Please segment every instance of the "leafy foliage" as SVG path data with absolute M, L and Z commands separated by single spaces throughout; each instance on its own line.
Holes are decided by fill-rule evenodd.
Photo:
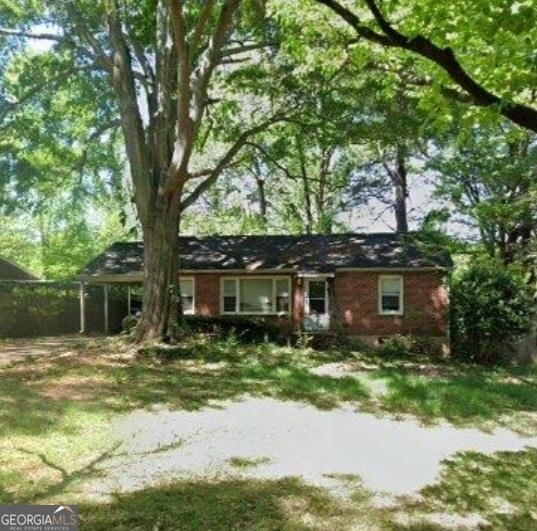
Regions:
M 102 76 L 85 61 L 79 62 L 72 52 L 72 42 L 65 40 L 59 27 L 50 28 L 42 18 L 47 9 L 35 2 L 24 12 L 8 9 L 3 23 L 35 25 L 41 22 L 49 39 L 44 39 L 48 44 L 42 50 L 35 46 L 36 40 L 10 35 L 0 86 L 1 101 L 0 126 L 2 133 L 0 140 L 0 215 L 5 229 L 0 237 L 0 253 L 32 268 L 37 274 L 50 278 L 70 278 L 93 256 L 114 240 L 126 237 L 128 231 L 125 227 L 128 208 L 127 193 L 123 188 L 123 161 L 116 110 L 110 99 L 110 92 Z M 28 33 L 40 33 L 37 27 Z M 18 19 L 21 15 L 25 20 L 24 24 Z
M 532 291 L 521 271 L 515 267 L 507 268 L 497 260 L 484 258 L 476 261 L 453 277 L 451 285 L 451 316 L 452 344 L 455 356 L 460 359 L 486 364 L 492 364 L 506 361 L 512 353 L 515 339 L 530 330 L 535 306 Z
M 485 251 L 492 257 L 496 256 L 508 263 L 527 254 L 529 241 L 535 236 L 537 204 L 536 182 L 537 152 L 534 136 L 510 127 L 486 126 L 475 123 L 467 123 L 468 127 L 458 124 L 436 141 L 440 151 L 428 161 L 428 167 L 438 172 L 436 195 L 449 201 L 453 208 L 453 220 L 477 232 Z
M 399 57 L 413 56 L 429 60 L 419 61 L 422 83 L 430 88 L 429 110 L 433 113 L 435 107 L 444 109 L 443 95 L 484 108 L 486 112 L 478 114 L 492 121 L 500 115 L 515 123 L 537 133 L 537 115 L 531 88 L 535 83 L 535 72 L 532 66 L 536 58 L 532 43 L 536 26 L 530 22 L 536 15 L 530 1 L 507 5 L 501 0 L 486 2 L 474 2 L 470 8 L 461 0 L 444 5 L 433 2 L 420 3 L 398 0 L 386 2 L 367 0 L 362 9 L 334 0 L 317 0 L 318 4 L 327 6 L 351 27 L 359 38 L 369 44 L 380 45 L 390 50 L 399 49 Z M 440 111 L 440 117 L 446 116 Z

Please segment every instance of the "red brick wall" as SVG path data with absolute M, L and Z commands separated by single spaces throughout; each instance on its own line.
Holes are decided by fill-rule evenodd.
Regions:
M 221 275 L 217 273 L 201 273 L 194 275 L 195 287 L 195 313 L 204 316 L 216 316 L 220 314 L 220 281 Z
M 247 276 L 247 274 L 198 273 L 194 275 L 185 275 L 185 278 L 193 277 L 195 281 L 195 298 L 196 314 L 206 316 L 215 316 L 220 315 L 220 302 L 221 278 L 226 277 L 240 277 Z M 268 319 L 276 321 L 283 328 L 292 329 L 292 323 L 296 305 L 297 290 L 296 287 L 296 277 L 291 277 L 291 292 L 290 296 L 291 312 L 291 316 L 278 316 L 274 315 L 266 316 Z M 270 275 L 255 274 L 255 276 L 267 276 L 271 277 L 280 276 L 287 279 L 290 275 Z
M 447 332 L 447 294 L 442 281 L 442 272 L 436 271 L 401 272 L 403 279 L 403 316 L 380 315 L 378 308 L 378 280 L 382 273 L 375 272 L 351 272 L 337 273 L 334 282 L 334 291 L 332 299 L 337 317 L 345 330 L 352 335 L 384 336 L 397 333 L 430 336 L 444 336 Z
M 442 272 L 432 271 L 402 272 L 404 289 L 403 297 L 404 305 L 402 316 L 378 315 L 378 278 L 383 273 L 373 272 L 344 272 L 336 273 L 330 295 L 331 313 L 343 326 L 344 330 L 350 335 L 386 336 L 398 333 L 431 336 L 444 336 L 447 332 L 447 296 L 442 280 Z M 200 315 L 215 316 L 220 314 L 220 288 L 222 276 L 236 277 L 245 275 L 210 273 L 199 273 L 195 275 L 195 295 L 196 313 Z M 277 318 L 286 328 L 293 319 L 295 328 L 302 323 L 304 301 L 303 290 L 294 276 L 291 283 L 291 318 Z

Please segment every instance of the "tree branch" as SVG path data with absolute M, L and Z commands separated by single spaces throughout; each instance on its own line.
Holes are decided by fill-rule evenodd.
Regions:
M 112 67 L 112 62 L 100 43 L 95 37 L 91 31 L 89 31 L 78 11 L 74 6 L 74 2 L 66 2 L 65 5 L 70 17 L 74 21 L 77 31 L 76 31 L 82 40 L 86 42 L 89 47 L 93 50 L 97 62 L 100 63 L 103 69 L 111 73 Z
M 192 117 L 194 132 L 198 129 L 204 112 L 207 98 L 207 89 L 210 78 L 213 71 L 220 61 L 223 48 L 225 43 L 228 38 L 233 26 L 233 17 L 239 5 L 239 0 L 227 0 L 224 4 L 220 12 L 215 28 L 210 37 L 208 45 L 204 52 L 199 59 L 199 64 L 193 72 L 190 79 L 192 91 Z
M 358 16 L 344 6 L 333 0 L 316 0 L 317 2 L 326 6 L 329 8 L 344 20 L 355 30 L 358 35 L 370 41 L 375 42 L 384 46 L 393 46 L 389 38 L 372 30 L 372 29 L 362 24 L 362 23 Z
M 144 131 L 142 118 L 138 104 L 131 59 L 128 46 L 124 38 L 116 3 L 110 3 L 110 7 L 106 14 L 107 16 L 108 32 L 113 51 L 113 65 L 111 71 L 111 83 L 118 98 L 121 124 L 134 187 L 134 192 L 139 215 L 143 222 L 147 219 L 150 201 L 153 196 L 152 169 Z
M 190 176 L 189 174 L 190 179 L 194 179 L 202 177 L 205 177 L 212 174 L 214 170 L 215 169 L 211 169 L 207 168 L 206 169 L 198 170 L 199 171 L 190 172 Z
M 452 50 L 448 48 L 441 48 L 421 34 L 411 38 L 397 31 L 382 14 L 374 0 L 364 0 L 383 33 L 378 33 L 363 25 L 359 17 L 335 0 L 316 0 L 317 2 L 326 6 L 346 21 L 356 32 L 361 37 L 384 46 L 401 48 L 412 52 L 433 62 L 445 71 L 453 81 L 470 95 L 474 104 L 479 106 L 488 107 L 497 106 L 500 114 L 521 127 L 537 132 L 537 109 L 526 105 L 512 102 L 494 94 L 486 89 L 469 74 L 462 66 Z
M 133 39 L 130 43 L 138 63 L 142 69 L 143 74 L 142 75 L 146 78 L 143 84 L 147 86 L 147 81 L 149 84 L 153 84 L 155 79 L 155 74 L 151 65 L 147 57 L 143 51 L 137 43 Z
M 191 52 L 193 58 L 196 57 L 197 52 L 200 45 L 201 39 L 206 30 L 210 17 L 211 12 L 214 6 L 214 0 L 205 0 L 202 11 L 200 15 L 190 41 L 191 44 L 190 48 Z
M 251 142 L 246 143 L 259 151 L 260 151 L 267 161 L 273 164 L 278 169 L 283 172 L 286 177 L 291 180 L 296 180 L 298 177 L 292 174 L 289 169 L 284 166 L 276 159 L 269 154 L 263 147 L 258 144 Z
M 266 48 L 266 47 L 270 46 L 270 43 L 253 43 L 251 44 L 247 44 L 236 46 L 234 46 L 222 51 L 221 57 L 228 58 L 232 56 L 250 51 Z
M 170 3 L 162 1 L 157 4 L 156 23 L 156 36 L 157 44 L 155 52 L 155 80 L 152 92 L 147 95 L 149 108 L 149 122 L 153 148 L 152 153 L 155 174 L 167 173 L 168 168 L 174 147 L 173 142 L 173 136 L 176 130 L 177 120 L 176 87 L 178 63 L 176 50 L 172 33 L 172 23 L 170 19 Z
M 187 41 L 186 26 L 182 4 L 181 0 L 172 0 L 170 9 L 172 21 L 173 37 L 177 53 L 177 127 L 178 131 L 169 172 L 171 178 L 166 185 L 166 189 L 170 190 L 175 186 L 180 174 L 185 174 L 192 149 L 194 136 L 190 111 L 192 92 L 190 86 L 191 67 L 190 62 L 190 55 Z
M 63 39 L 63 35 L 52 33 L 37 33 L 0 27 L 0 35 L 3 35 L 30 39 L 43 40 L 48 40 L 58 42 Z
M 182 201 L 181 206 L 182 211 L 194 203 L 202 194 L 214 184 L 225 169 L 230 165 L 237 154 L 244 146 L 251 137 L 265 130 L 271 125 L 285 118 L 282 116 L 276 115 L 248 130 L 241 133 L 234 143 L 211 171 L 209 176 L 195 187 L 193 191 Z

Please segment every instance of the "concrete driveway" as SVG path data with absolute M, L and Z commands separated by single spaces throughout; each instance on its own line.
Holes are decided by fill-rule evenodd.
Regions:
M 463 451 L 474 451 L 490 454 L 500 451 L 520 451 L 528 446 L 537 447 L 537 437 L 523 437 L 504 428 L 488 434 L 474 428 L 458 428 L 444 422 L 427 428 L 415 420 L 396 420 L 363 413 L 348 405 L 329 411 L 321 411 L 310 405 L 267 398 L 246 397 L 241 401 L 225 401 L 199 411 L 171 411 L 166 409 L 138 410 L 117 418 L 110 433 L 120 445 L 115 456 L 102 463 L 102 478 L 98 490 L 102 493 L 139 490 L 157 482 L 180 477 L 213 477 L 235 475 L 265 479 L 276 479 L 290 476 L 299 477 L 313 485 L 339 489 L 340 478 L 359 477 L 366 488 L 394 495 L 415 494 L 426 485 L 437 481 L 443 460 Z M 241 459 L 254 465 L 239 470 L 233 466 L 233 459 Z

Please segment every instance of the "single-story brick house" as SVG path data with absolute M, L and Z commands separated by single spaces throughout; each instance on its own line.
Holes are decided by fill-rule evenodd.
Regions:
M 447 314 L 448 300 L 444 281 L 447 272 L 452 266 L 451 258 L 446 253 L 434 252 L 413 234 L 371 233 L 362 234 L 180 237 L 181 266 L 180 277 L 183 311 L 187 313 L 209 316 L 224 315 L 261 315 L 274 320 L 287 329 L 315 332 L 338 330 L 371 344 L 377 344 L 389 335 L 410 334 L 432 338 L 447 346 L 448 330 Z M 119 242 L 112 245 L 83 269 L 79 277 L 82 283 L 140 285 L 143 278 L 143 242 Z M 129 287 L 129 312 L 132 310 Z

